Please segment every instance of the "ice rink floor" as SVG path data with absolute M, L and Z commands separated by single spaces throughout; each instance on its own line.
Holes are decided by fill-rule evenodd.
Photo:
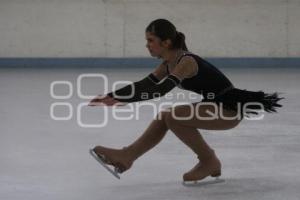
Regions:
M 268 68 L 262 69 L 257 68 L 249 69 L 221 69 L 232 81 L 236 87 L 255 91 L 262 90 L 269 92 L 280 91 L 286 99 L 281 101 L 284 107 L 280 109 L 278 114 L 267 114 L 263 120 L 257 121 L 244 121 L 237 127 L 231 130 L 223 131 L 200 131 L 217 153 L 223 164 L 222 175 L 226 182 L 213 185 L 206 185 L 195 187 L 185 187 L 181 184 L 182 174 L 194 166 L 197 161 L 195 155 L 170 132 L 166 136 L 160 144 L 135 162 L 130 170 L 121 175 L 121 180 L 116 179 L 100 166 L 89 154 L 88 149 L 98 144 L 110 147 L 120 148 L 129 144 L 139 136 L 151 121 L 152 115 L 147 109 L 140 111 L 140 120 L 120 121 L 108 116 L 107 126 L 100 128 L 84 128 L 79 126 L 77 122 L 77 109 L 79 104 L 88 100 L 78 98 L 76 81 L 79 75 L 89 73 L 98 73 L 105 74 L 111 84 L 117 80 L 128 80 L 135 81 L 150 73 L 152 69 L 73 69 L 69 68 L 61 69 L 16 69 L 0 68 L 0 177 L 0 200 L 7 200 L 119 200 L 204 200 L 208 199 L 221 200 L 300 200 L 300 194 L 300 74 L 300 69 L 283 67 L 275 69 Z M 50 86 L 52 82 L 58 80 L 71 81 L 74 90 L 71 98 L 58 100 L 51 97 L 50 92 Z M 67 102 L 71 104 L 73 109 L 73 115 L 71 119 L 66 121 L 56 121 L 50 118 L 50 105 L 56 102 Z M 96 78 L 82 81 L 81 91 L 89 95 L 101 93 L 103 84 Z M 82 119 L 87 123 L 93 123 L 103 119 L 103 111 L 99 108 L 89 108 L 82 113 Z M 56 85 L 55 94 L 66 94 L 69 88 L 64 85 Z M 63 116 L 69 110 L 63 111 L 66 107 L 61 107 L 56 114 Z M 174 92 L 181 91 L 177 88 Z

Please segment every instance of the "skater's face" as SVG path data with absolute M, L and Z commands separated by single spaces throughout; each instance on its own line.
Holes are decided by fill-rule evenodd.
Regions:
M 161 58 L 161 57 L 165 52 L 169 50 L 170 45 L 170 41 L 169 39 L 164 41 L 163 42 L 160 38 L 149 32 L 146 32 L 146 35 L 145 35 L 147 43 L 146 46 L 148 50 L 151 55 L 151 56 Z

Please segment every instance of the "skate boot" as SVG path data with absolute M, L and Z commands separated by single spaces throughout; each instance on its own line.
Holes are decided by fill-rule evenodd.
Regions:
M 120 149 L 116 149 L 108 148 L 100 146 L 96 146 L 95 148 L 90 150 L 91 155 L 105 168 L 110 172 L 116 177 L 120 179 L 120 178 L 119 174 L 122 173 L 127 170 L 131 167 L 133 162 L 130 158 L 127 151 L 126 152 L 126 148 Z M 110 165 L 114 167 L 114 169 L 112 169 L 107 165 Z
M 199 161 L 192 169 L 183 175 L 183 184 L 186 185 L 198 185 L 216 183 L 225 181 L 218 178 L 221 176 L 221 163 L 214 153 L 211 157 L 204 159 L 203 158 L 201 162 L 198 156 Z M 204 179 L 209 176 L 217 178 L 213 181 L 208 181 L 206 182 L 200 181 Z

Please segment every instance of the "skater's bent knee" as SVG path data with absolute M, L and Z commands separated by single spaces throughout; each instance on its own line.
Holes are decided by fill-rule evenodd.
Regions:
M 172 114 L 172 112 L 167 112 L 169 113 L 165 114 L 164 120 L 167 126 L 170 128 L 176 123 L 177 123 L 176 120 Z
M 155 119 L 158 120 L 160 120 L 165 121 L 165 120 L 167 116 L 170 112 L 167 108 L 166 110 L 160 111 L 157 115 Z

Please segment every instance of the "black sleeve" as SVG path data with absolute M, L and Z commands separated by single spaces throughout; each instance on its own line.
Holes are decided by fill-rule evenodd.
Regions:
M 151 87 L 157 84 L 160 80 L 152 73 L 148 75 L 148 76 L 141 80 L 128 85 L 115 91 L 108 94 L 107 95 L 111 97 L 116 97 L 114 98 L 121 96 L 119 97 L 127 96 L 131 95 L 133 89 L 137 90 L 141 90 L 142 88 L 146 88 Z
M 180 83 L 180 81 L 177 77 L 173 75 L 169 75 L 165 80 L 158 84 L 152 84 L 152 86 L 141 84 L 135 84 L 126 86 L 123 88 L 114 92 L 108 94 L 108 95 L 117 100 L 121 102 L 128 102 L 128 103 L 147 100 L 163 96 L 168 92 L 170 91 L 176 86 Z

